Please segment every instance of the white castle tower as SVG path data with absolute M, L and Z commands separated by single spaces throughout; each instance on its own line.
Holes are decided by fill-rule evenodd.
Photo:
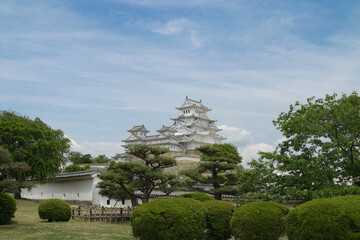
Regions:
M 217 134 L 221 129 L 217 128 L 215 124 L 216 120 L 210 119 L 206 113 L 212 110 L 203 105 L 201 101 L 196 101 L 186 97 L 185 102 L 180 106 L 176 108 L 182 113 L 176 118 L 171 118 L 174 122 L 172 126 L 164 126 L 160 129 L 156 131 L 160 134 L 147 136 L 148 131 L 144 125 L 135 126 L 131 129 L 127 131 L 131 133 L 129 138 L 123 140 L 125 149 L 132 146 L 141 144 L 146 145 L 165 147 L 169 148 L 170 151 L 178 153 L 176 158 L 184 157 L 197 147 L 205 145 L 221 143 L 221 141 L 227 139 Z

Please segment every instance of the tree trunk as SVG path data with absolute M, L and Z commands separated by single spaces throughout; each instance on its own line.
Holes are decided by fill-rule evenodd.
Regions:
M 222 200 L 222 194 L 220 193 L 214 193 L 214 198 L 217 200 Z
M 142 200 L 142 204 L 149 202 L 149 197 L 143 197 Z
M 22 188 L 18 187 L 14 194 L 15 199 L 22 199 L 21 194 L 21 189 Z
M 135 207 L 139 205 L 137 197 L 133 196 L 130 196 L 131 202 L 132 203 L 132 207 Z

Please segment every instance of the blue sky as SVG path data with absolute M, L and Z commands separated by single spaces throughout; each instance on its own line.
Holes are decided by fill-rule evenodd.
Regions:
M 223 128 L 222 135 L 239 148 L 246 162 L 255 156 L 258 150 L 270 151 L 283 138 L 271 122 L 297 100 L 303 102 L 310 96 L 323 97 L 327 94 L 340 93 L 349 93 L 360 90 L 360 1 L 324 1 L 206 0 L 156 0 L 16 1 L 2 0 L 0 4 L 0 109 L 14 111 L 32 118 L 38 117 L 54 128 L 63 130 L 67 136 L 73 140 L 73 149 L 84 153 L 113 155 L 123 151 L 120 141 L 128 137 L 128 131 L 133 125 L 144 124 L 153 133 L 163 125 L 172 125 L 170 118 L 179 115 L 175 107 L 182 104 L 186 96 L 201 101 L 213 110 L 208 116 L 218 120 L 217 125 Z

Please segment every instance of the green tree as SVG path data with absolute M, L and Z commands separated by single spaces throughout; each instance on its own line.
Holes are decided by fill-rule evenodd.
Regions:
M 238 190 L 237 203 L 240 205 L 244 205 L 246 200 L 257 199 L 261 199 L 267 201 L 275 201 L 279 199 L 278 195 L 273 193 L 272 188 L 277 187 L 274 183 L 278 182 L 278 176 L 272 162 L 267 161 L 263 161 L 263 158 L 258 160 L 253 160 L 249 163 L 250 169 L 239 169 L 238 174 L 238 184 L 237 186 Z
M 118 200 L 123 199 L 129 196 L 132 201 L 133 206 L 137 206 L 137 199 L 140 198 L 143 203 L 147 203 L 149 200 L 151 192 L 156 188 L 160 188 L 164 189 L 166 185 L 171 183 L 173 186 L 173 182 L 176 177 L 174 174 L 168 174 L 163 172 L 163 169 L 177 165 L 175 159 L 163 156 L 163 155 L 169 151 L 168 149 L 143 145 L 137 145 L 128 149 L 128 153 L 136 157 L 136 161 L 128 162 L 111 163 L 107 172 L 101 174 L 100 177 L 103 181 L 97 185 L 103 190 L 109 190 L 112 194 L 118 188 L 119 197 Z M 107 196 L 115 196 L 115 194 L 106 195 L 106 191 L 102 192 Z
M 92 162 L 95 163 L 107 163 L 109 161 L 109 157 L 108 159 L 105 155 L 100 155 L 96 157 L 95 157 Z
M 127 199 L 131 199 L 132 205 L 132 206 L 136 206 L 138 205 L 138 201 L 136 196 L 128 194 L 128 191 L 133 192 L 137 191 L 136 190 L 135 188 L 130 189 L 131 185 L 126 185 L 128 190 L 124 190 L 124 189 L 121 185 L 117 183 L 116 179 L 118 178 L 116 173 L 112 171 L 110 173 L 108 170 L 108 172 L 101 174 L 100 177 L 102 181 L 98 183 L 97 187 L 101 189 L 100 190 L 99 193 L 104 196 L 107 196 L 108 198 L 116 201 L 115 206 L 118 201 L 121 201 Z M 111 168 L 116 164 L 115 162 L 111 162 L 110 164 Z
M 63 154 L 67 153 L 70 147 L 70 140 L 66 138 L 61 130 L 54 130 L 43 122 L 38 118 L 32 120 L 27 117 L 20 116 L 11 112 L 2 111 L 0 114 L 0 145 L 11 153 L 12 159 L 16 162 L 21 162 L 26 163 L 29 167 L 29 171 L 20 171 L 16 176 L 17 180 L 23 181 L 29 177 L 37 180 L 41 182 L 44 182 L 55 175 L 60 172 L 60 168 L 64 163 L 65 158 Z
M 285 138 L 285 140 L 279 144 L 274 152 L 261 154 L 262 163 L 258 162 L 258 164 L 268 164 L 273 166 L 272 171 L 278 171 L 277 177 L 273 177 L 273 182 L 267 184 L 266 194 L 276 198 L 289 199 L 299 199 L 308 200 L 313 198 L 313 194 L 320 191 L 324 187 L 329 188 L 350 183 L 360 186 L 360 98 L 356 92 L 354 92 L 348 96 L 344 94 L 338 99 L 336 94 L 332 95 L 328 95 L 323 99 L 308 98 L 305 104 L 296 103 L 290 106 L 290 111 L 281 113 L 277 119 L 273 122 L 277 129 L 281 131 Z
M 28 165 L 24 163 L 14 162 L 9 152 L 5 149 L 0 146 L 0 194 L 4 193 L 5 192 L 15 192 L 20 186 L 20 182 L 14 180 L 14 176 L 19 172 L 24 172 L 29 170 L 29 169 Z
M 199 165 L 196 169 L 184 170 L 180 174 L 187 176 L 184 182 L 190 190 L 208 193 L 209 194 L 213 194 L 215 199 L 221 200 L 223 194 L 236 195 L 238 189 L 234 186 L 237 184 L 237 170 L 241 168 L 240 164 L 243 158 L 239 154 L 236 147 L 231 144 L 225 143 L 227 144 L 218 144 L 201 146 L 195 150 L 201 151 L 201 161 Z M 210 184 L 213 188 L 209 190 L 196 186 L 197 183 L 204 184 Z
M 74 172 L 83 171 L 90 170 L 90 166 L 89 164 L 85 164 L 84 167 L 82 167 L 76 164 L 72 164 L 74 165 L 70 165 L 66 167 L 64 171 L 65 173 Z
M 296 156 L 299 154 L 306 154 L 306 157 L 315 159 L 322 164 L 328 165 L 338 173 L 339 181 L 350 182 L 360 185 L 360 98 L 355 91 L 347 97 L 344 93 L 339 99 L 336 94 L 332 95 L 328 95 L 323 99 L 308 98 L 306 105 L 298 102 L 290 106 L 289 112 L 280 114 L 274 124 L 285 136 L 286 140 L 278 146 L 279 154 L 285 154 L 290 157 Z
M 79 152 L 73 151 L 68 154 L 68 160 L 69 160 L 76 164 L 81 163 L 92 163 L 93 158 L 92 157 L 90 154 L 83 154 Z

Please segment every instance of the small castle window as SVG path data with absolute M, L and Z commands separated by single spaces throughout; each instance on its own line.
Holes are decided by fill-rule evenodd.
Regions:
M 110 199 L 107 199 L 107 205 L 110 205 Z

